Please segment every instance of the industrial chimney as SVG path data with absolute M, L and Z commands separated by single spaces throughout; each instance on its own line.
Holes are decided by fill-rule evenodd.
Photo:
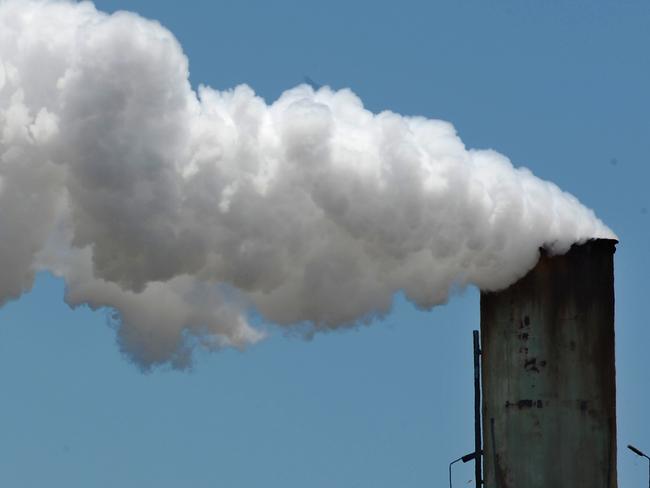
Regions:
M 544 251 L 536 266 L 524 277 L 504 291 L 481 294 L 481 348 L 482 352 L 484 484 L 486 488 L 616 488 L 616 433 L 613 257 L 617 240 L 595 239 L 572 247 L 567 254 L 552 256 Z

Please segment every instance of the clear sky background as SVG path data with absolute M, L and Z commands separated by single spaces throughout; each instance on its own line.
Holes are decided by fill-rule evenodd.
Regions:
M 10 487 L 160 487 L 405 488 L 446 486 L 448 462 L 473 450 L 472 330 L 479 327 L 479 292 L 470 288 L 432 312 L 418 311 L 398 297 L 393 313 L 369 327 L 318 335 L 309 342 L 279 333 L 244 353 L 233 351 L 199 355 L 191 373 L 160 369 L 145 375 L 120 354 L 104 313 L 69 309 L 62 300 L 64 284 L 48 275 L 40 275 L 32 291 L 0 310 L 0 485 Z M 158 20 L 178 37 L 190 61 L 191 82 L 225 90 L 245 82 L 269 102 L 307 77 L 335 88 L 352 87 L 371 111 L 389 110 L 451 121 L 468 147 L 493 148 L 578 197 L 616 231 L 621 241 L 616 254 L 616 336 L 618 404 L 619 487 L 646 486 L 648 465 L 624 448 L 629 442 L 650 452 L 650 328 L 648 322 L 650 259 L 650 120 L 650 1 L 396 1 L 390 2 L 197 0 L 193 2 L 102 0 L 95 4 L 105 11 L 127 9 Z M 455 468 L 455 486 L 464 487 L 474 477 L 471 464 Z

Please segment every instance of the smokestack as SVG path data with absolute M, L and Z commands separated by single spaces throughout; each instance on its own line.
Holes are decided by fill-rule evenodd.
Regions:
M 544 251 L 536 266 L 524 277 L 503 291 L 481 294 L 484 460 L 485 484 L 486 488 L 616 487 L 616 435 L 613 256 L 617 240 L 595 239 L 572 247 L 565 255 L 550 255 Z

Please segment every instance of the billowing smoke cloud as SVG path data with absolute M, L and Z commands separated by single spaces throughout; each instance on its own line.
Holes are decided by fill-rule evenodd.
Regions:
M 294 87 L 269 106 L 246 85 L 222 92 L 203 86 L 195 93 L 188 80 L 188 62 L 174 36 L 158 24 L 128 13 L 102 14 L 89 3 L 2 1 L 0 7 L 0 304 L 30 290 L 35 272 L 46 270 L 66 279 L 68 304 L 113 308 L 121 349 L 144 368 L 169 361 L 180 368 L 190 364 L 192 348 L 246 347 L 265 335 L 247 322 L 247 310 L 254 308 L 269 322 L 285 326 L 308 323 L 312 331 L 352 325 L 389 312 L 394 293 L 401 292 L 418 307 L 428 308 L 446 301 L 450 290 L 472 284 L 489 291 L 511 284 L 535 264 L 541 244 L 561 252 L 574 242 L 593 237 L 613 237 L 612 232 L 575 198 L 523 169 L 514 168 L 507 158 L 491 150 L 467 150 L 449 122 L 368 111 L 352 91 Z

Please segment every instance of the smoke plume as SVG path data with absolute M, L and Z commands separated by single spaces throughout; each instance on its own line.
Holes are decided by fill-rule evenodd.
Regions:
M 188 81 L 188 62 L 176 38 L 159 24 L 129 13 L 103 14 L 90 3 L 11 1 L 0 4 L 0 305 L 30 290 L 36 272 L 48 271 L 65 279 L 67 304 L 113 309 L 120 348 L 143 368 L 169 362 L 178 368 L 190 365 L 193 348 L 244 347 L 261 339 L 265 333 L 248 323 L 248 311 L 255 310 L 270 324 L 308 327 L 311 331 L 350 326 L 388 313 L 395 293 L 401 292 L 418 307 L 429 308 L 446 301 L 451 289 L 473 285 L 485 290 L 502 289 L 535 265 L 542 244 L 560 253 L 575 242 L 594 237 L 613 237 L 613 233 L 575 198 L 493 151 L 467 149 L 449 122 L 386 112 L 371 114 L 352 91 L 296 86 L 269 105 L 245 84 L 223 92 L 203 85 L 195 92 Z

